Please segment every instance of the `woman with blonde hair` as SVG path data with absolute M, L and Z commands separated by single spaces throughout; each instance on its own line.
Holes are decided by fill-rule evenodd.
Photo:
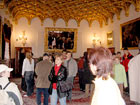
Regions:
M 24 97 L 31 96 L 33 92 L 33 88 L 34 84 L 33 86 L 34 76 L 34 59 L 33 61 L 31 52 L 26 52 L 26 57 L 23 62 L 22 71 L 22 77 L 26 78 L 25 79 L 25 80 L 27 87 L 27 95 L 23 95 L 26 96 Z

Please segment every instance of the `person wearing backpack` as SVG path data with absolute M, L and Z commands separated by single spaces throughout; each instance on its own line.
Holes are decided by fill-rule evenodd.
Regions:
M 10 73 L 13 69 L 14 68 L 9 68 L 9 67 L 3 64 L 0 64 L 0 105 L 23 105 L 23 101 L 19 90 L 16 84 L 12 82 L 10 82 L 8 78 L 10 77 Z

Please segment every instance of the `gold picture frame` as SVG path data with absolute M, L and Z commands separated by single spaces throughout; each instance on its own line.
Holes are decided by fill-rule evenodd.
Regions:
M 76 52 L 77 48 L 77 29 L 75 28 L 55 28 L 47 27 L 45 28 L 44 43 L 44 51 L 47 52 L 62 52 L 63 49 L 64 51 L 64 49 L 72 52 Z
M 113 47 L 113 31 L 109 31 L 111 32 L 107 32 L 107 46 L 109 47 Z
M 139 26 L 140 28 L 140 17 L 135 19 L 122 24 L 120 24 L 120 32 L 121 30 L 120 34 L 121 32 L 120 37 L 120 49 L 124 49 L 122 48 L 127 47 L 129 49 L 138 49 L 138 45 L 140 38 L 139 34 L 140 36 Z

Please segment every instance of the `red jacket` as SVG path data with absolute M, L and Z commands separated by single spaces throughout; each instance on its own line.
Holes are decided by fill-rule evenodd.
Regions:
M 81 58 L 80 59 L 78 63 L 78 67 L 79 69 L 83 69 L 84 62 L 84 58 L 83 57 Z
M 124 65 L 126 73 L 127 71 L 128 73 L 128 64 L 130 60 L 133 56 L 133 54 L 132 56 L 129 52 L 128 55 L 124 54 L 122 64 Z M 127 56 L 127 57 L 126 58 L 126 56 Z

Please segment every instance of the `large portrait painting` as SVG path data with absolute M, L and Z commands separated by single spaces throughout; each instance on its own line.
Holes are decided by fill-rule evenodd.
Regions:
M 0 60 L 2 57 L 2 17 L 0 15 Z
M 73 52 L 76 52 L 77 46 L 77 29 L 73 28 L 52 28 L 46 27 L 45 30 L 45 39 L 44 43 L 45 42 L 44 44 L 45 52 L 60 52 L 65 49 L 66 50 Z
M 128 22 L 124 23 L 120 25 L 121 27 L 121 37 L 120 35 L 121 41 L 120 48 L 123 49 L 124 47 L 128 47 L 128 49 L 137 49 L 138 48 L 138 44 L 140 39 L 140 18 L 138 18 L 133 20 L 132 20 Z

